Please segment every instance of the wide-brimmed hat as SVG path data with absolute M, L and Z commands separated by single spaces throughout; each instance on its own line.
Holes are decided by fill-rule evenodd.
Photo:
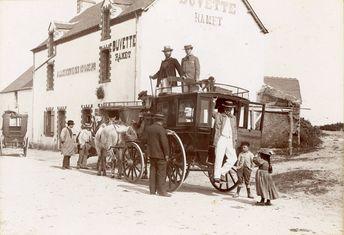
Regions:
M 165 119 L 165 115 L 161 113 L 158 113 L 154 114 L 153 118 L 156 120 L 164 120 Z
M 230 108 L 234 107 L 234 103 L 230 101 L 226 101 L 221 105 L 226 108 Z
M 172 51 L 174 50 L 170 47 L 172 46 L 164 46 L 163 50 L 161 51 L 163 52 Z
M 92 127 L 91 123 L 84 123 L 82 127 L 83 128 L 87 128 L 87 129 Z
M 67 123 L 68 127 L 70 125 L 74 125 L 75 124 L 73 120 L 68 120 Z
M 270 156 L 275 154 L 273 150 L 269 148 L 262 148 L 257 152 L 259 153 L 266 154 L 264 155 L 269 155 Z
M 193 46 L 191 45 L 185 45 L 184 48 L 184 50 L 193 49 Z

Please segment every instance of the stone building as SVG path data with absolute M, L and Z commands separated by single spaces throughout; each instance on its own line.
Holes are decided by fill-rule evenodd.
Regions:
M 290 141 L 298 140 L 300 132 L 300 108 L 302 101 L 299 80 L 292 78 L 270 77 L 264 77 L 264 85 L 258 93 L 257 101 L 266 104 L 266 110 L 264 119 L 263 136 L 262 144 L 266 147 L 271 147 L 280 148 L 289 147 Z

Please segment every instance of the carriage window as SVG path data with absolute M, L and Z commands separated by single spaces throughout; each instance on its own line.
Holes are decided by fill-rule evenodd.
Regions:
M 201 100 L 201 104 L 200 107 L 201 111 L 200 116 L 200 123 L 203 124 L 208 124 L 209 122 L 210 105 L 210 101 L 208 100 Z
M 169 105 L 168 107 L 168 102 L 160 102 L 162 103 L 158 103 L 157 106 L 157 112 L 160 113 L 164 114 L 166 116 L 168 115 Z
M 178 116 L 178 122 L 181 123 L 189 123 L 193 122 L 194 112 L 194 104 L 192 100 L 181 100 L 179 101 Z
M 21 118 L 10 118 L 9 126 L 12 127 L 16 127 L 21 126 Z
M 248 129 L 255 130 L 259 130 L 261 129 L 262 115 L 262 105 L 251 105 L 249 109 L 248 125 Z

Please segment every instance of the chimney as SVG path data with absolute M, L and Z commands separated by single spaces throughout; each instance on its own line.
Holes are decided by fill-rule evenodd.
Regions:
M 93 0 L 77 0 L 77 14 L 81 13 L 82 12 L 88 8 L 95 5 L 97 3 Z

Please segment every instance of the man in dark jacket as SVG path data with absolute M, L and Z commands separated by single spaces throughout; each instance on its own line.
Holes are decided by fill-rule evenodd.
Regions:
M 173 49 L 169 46 L 165 46 L 163 50 L 161 51 L 163 52 L 165 56 L 165 60 L 162 61 L 161 64 L 159 71 L 154 75 L 149 77 L 152 79 L 157 79 L 157 87 L 167 87 L 169 88 L 161 89 L 160 92 L 171 92 L 172 90 L 171 86 L 176 86 L 177 82 L 176 81 L 172 82 L 168 81 L 167 77 L 176 77 L 176 70 L 181 78 L 182 75 L 183 77 L 183 72 L 181 66 L 178 61 L 177 59 L 171 57 L 171 56 Z
M 155 195 L 157 191 L 160 196 L 165 196 L 169 197 L 171 195 L 166 192 L 166 179 L 167 163 L 169 156 L 169 146 L 166 131 L 163 126 L 164 119 L 164 115 L 160 114 L 156 114 L 154 117 L 154 123 L 148 127 L 147 126 L 146 132 L 148 149 L 148 153 L 150 158 L 150 172 L 149 183 L 150 193 Z

